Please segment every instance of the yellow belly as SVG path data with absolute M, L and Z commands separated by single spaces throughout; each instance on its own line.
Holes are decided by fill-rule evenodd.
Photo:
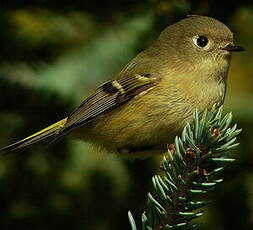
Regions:
M 214 91 L 204 87 L 202 91 L 193 91 L 190 95 L 191 88 L 191 84 L 184 84 L 182 88 L 176 87 L 174 83 L 170 87 L 165 83 L 158 85 L 144 95 L 139 96 L 113 110 L 102 115 L 97 118 L 92 122 L 74 131 L 73 136 L 75 138 L 94 143 L 111 152 L 117 152 L 122 149 L 132 149 L 159 145 L 173 142 L 176 135 L 180 135 L 180 133 L 187 122 L 191 122 L 193 113 L 197 107 L 200 112 L 213 106 L 213 104 L 222 102 L 222 98 L 224 98 L 224 94 L 220 94 L 220 90 L 217 86 Z
M 143 146 L 151 146 L 169 143 L 173 141 L 172 139 L 179 133 L 191 116 L 192 112 L 191 106 L 182 103 L 177 105 L 178 104 L 171 105 L 171 104 L 166 96 L 154 96 L 155 92 L 151 92 L 142 97 L 134 99 L 128 103 L 121 106 L 116 109 L 101 116 L 88 125 L 74 131 L 74 137 L 86 141 L 95 143 L 111 152 L 117 152 L 122 149 L 132 149 L 139 148 Z

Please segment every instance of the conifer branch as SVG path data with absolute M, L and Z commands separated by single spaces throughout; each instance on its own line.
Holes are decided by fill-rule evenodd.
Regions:
M 222 116 L 222 107 L 218 108 L 214 106 L 210 111 L 206 111 L 201 115 L 197 110 L 193 115 L 193 120 L 192 124 L 187 124 L 184 129 L 181 136 L 175 138 L 174 148 L 168 150 L 162 161 L 162 168 L 164 172 L 164 176 L 156 175 L 152 177 L 152 192 L 148 193 L 147 204 L 146 210 L 142 215 L 142 230 L 156 230 L 161 229 L 172 230 L 176 229 L 187 230 L 196 228 L 196 224 L 191 221 L 203 214 L 199 209 L 209 203 L 203 200 L 202 195 L 215 188 L 215 186 L 224 180 L 220 177 L 220 173 L 226 165 L 235 160 L 226 153 L 236 147 L 240 143 L 236 143 L 236 137 L 242 131 L 235 125 L 232 126 L 232 113 Z M 132 230 L 138 230 L 134 218 L 129 211 L 128 215 Z

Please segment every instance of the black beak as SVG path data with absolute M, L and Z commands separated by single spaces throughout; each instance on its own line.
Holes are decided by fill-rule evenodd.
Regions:
M 243 47 L 234 45 L 234 44 L 229 43 L 228 45 L 227 45 L 223 48 L 222 49 L 227 51 L 230 52 L 238 52 L 245 51 L 245 49 Z

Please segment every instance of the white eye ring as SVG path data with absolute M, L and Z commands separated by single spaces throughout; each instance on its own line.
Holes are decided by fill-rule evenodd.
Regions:
M 208 46 L 209 42 L 208 38 L 206 36 L 202 35 L 198 35 L 193 37 L 193 41 L 194 45 L 200 48 L 204 48 Z

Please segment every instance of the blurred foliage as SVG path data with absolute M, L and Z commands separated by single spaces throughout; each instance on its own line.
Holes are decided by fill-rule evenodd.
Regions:
M 225 105 L 226 109 L 233 111 L 235 119 L 243 130 L 240 140 L 241 144 L 237 162 L 225 171 L 225 182 L 209 196 L 215 201 L 208 209 L 208 214 L 200 218 L 201 228 L 205 230 L 242 229 L 253 229 L 253 109 L 252 105 L 253 95 L 253 48 L 252 44 L 253 32 L 253 5 L 251 0 L 242 1 L 194 0 L 132 0 L 84 1 L 14 0 L 10 1 L 2 0 L 0 4 L 0 92 L 0 147 L 8 144 L 66 116 L 88 94 L 89 90 L 108 79 L 157 36 L 163 28 L 188 14 L 202 14 L 212 16 L 224 22 L 234 31 L 236 43 L 246 47 L 246 53 L 234 55 L 228 81 L 228 93 Z M 129 162 L 112 155 L 106 156 L 98 152 L 87 144 L 69 140 L 65 140 L 50 146 L 37 145 L 18 156 L 2 157 L 0 161 L 0 229 L 80 229 L 130 229 L 127 217 L 127 210 L 131 209 L 136 216 L 140 215 L 145 205 L 146 194 L 150 186 L 150 179 L 157 168 L 160 159 L 151 159 L 140 161 Z

